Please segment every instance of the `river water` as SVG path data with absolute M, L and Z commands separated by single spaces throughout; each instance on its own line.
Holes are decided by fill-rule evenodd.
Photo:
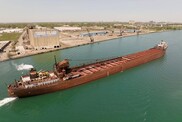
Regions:
M 182 31 L 169 31 L 171 32 L 156 33 L 145 35 L 135 36 L 117 39 L 112 40 L 63 50 L 13 60 L 0 63 L 0 100 L 7 97 L 7 93 L 5 83 L 11 83 L 14 79 L 18 79 L 21 74 L 26 74 L 27 71 L 17 71 L 16 66 L 23 64 L 32 65 L 38 70 L 51 70 L 54 62 L 53 56 L 57 55 L 57 60 L 61 60 L 66 58 L 76 60 L 78 61 L 71 61 L 71 65 L 73 66 L 91 62 L 95 59 L 103 59 L 115 57 L 132 53 L 150 48 L 157 44 L 160 40 L 164 40 L 168 42 L 169 46 L 165 56 L 152 62 L 134 68 L 99 80 L 66 90 L 44 95 L 20 99 L 15 100 L 0 107 L 0 122 L 18 121 L 24 121 L 28 122 L 37 121 L 82 122 L 97 122 L 95 121 L 102 122 L 182 122 L 182 53 Z

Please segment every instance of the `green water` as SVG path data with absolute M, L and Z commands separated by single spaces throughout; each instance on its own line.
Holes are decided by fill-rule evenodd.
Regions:
M 66 90 L 44 95 L 26 98 L 17 100 L 0 107 L 0 122 L 5 122 L 14 121 L 18 122 L 22 121 L 31 122 L 39 121 L 46 122 L 52 121 L 65 122 L 182 122 L 182 53 L 182 31 L 173 31 L 171 32 L 156 33 L 145 35 L 135 36 L 131 37 L 116 39 L 109 41 L 82 46 L 39 55 L 3 62 L 0 63 L 0 99 L 7 97 L 6 87 L 3 82 L 9 83 L 15 79 L 18 79 L 22 72 L 16 70 L 15 65 L 26 64 L 30 64 L 37 68 L 37 70 L 45 69 L 50 70 L 54 61 L 53 56 L 56 55 L 59 61 L 66 58 L 73 59 L 98 59 L 107 58 L 124 55 L 135 52 L 147 49 L 155 45 L 161 40 L 167 40 L 169 47 L 164 57 L 144 65 L 102 79 Z M 84 61 L 80 62 L 71 62 L 71 65 L 78 65 L 82 63 L 89 63 Z

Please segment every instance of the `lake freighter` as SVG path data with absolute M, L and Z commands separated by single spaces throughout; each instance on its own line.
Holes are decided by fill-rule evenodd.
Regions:
M 133 67 L 146 63 L 164 56 L 165 53 L 168 46 L 166 42 L 162 41 L 159 44 L 154 47 L 150 49 L 132 54 L 111 59 L 90 64 L 70 68 L 69 65 L 69 60 L 66 59 L 60 62 L 55 62 L 53 71 L 41 71 L 37 72 L 35 69 L 31 69 L 28 75 L 21 76 L 20 80 L 16 81 L 8 86 L 8 92 L 9 96 L 18 97 L 23 98 L 21 97 L 26 97 L 44 94 L 53 92 L 66 89 L 89 82 L 120 72 L 124 71 Z

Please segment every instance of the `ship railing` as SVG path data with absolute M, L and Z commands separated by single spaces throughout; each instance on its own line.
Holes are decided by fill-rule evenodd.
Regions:
M 47 81 L 34 84 L 25 85 L 25 88 L 31 88 L 35 87 L 49 84 L 54 83 L 59 81 L 59 79 L 55 79 L 53 80 L 49 80 Z
M 73 79 L 81 76 L 81 74 L 77 74 L 75 75 L 63 77 L 63 81 L 70 80 L 68 79 Z
M 141 57 L 145 56 L 150 54 L 150 55 L 155 53 L 159 53 L 158 52 L 157 50 L 150 51 L 152 50 L 149 50 L 141 52 L 134 54 L 136 55 L 130 55 L 126 57 L 131 59 L 131 60 L 140 58 Z

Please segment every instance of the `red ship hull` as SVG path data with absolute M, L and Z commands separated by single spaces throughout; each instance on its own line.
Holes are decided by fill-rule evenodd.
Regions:
M 155 48 L 151 48 L 151 49 L 132 54 L 116 58 L 91 64 L 73 68 L 72 69 L 73 72 L 79 72 L 81 75 L 81 77 L 74 78 L 69 80 L 65 80 L 61 79 L 57 82 L 50 84 L 47 85 L 43 85 L 31 88 L 8 88 L 8 92 L 10 96 L 23 97 L 25 97 L 39 95 L 53 92 L 66 89 L 79 85 L 93 81 L 98 79 L 103 78 L 116 73 L 124 71 L 133 67 L 140 66 L 138 65 L 144 64 L 148 62 L 152 61 L 161 57 L 164 56 L 165 52 L 165 50 L 163 50 Z

